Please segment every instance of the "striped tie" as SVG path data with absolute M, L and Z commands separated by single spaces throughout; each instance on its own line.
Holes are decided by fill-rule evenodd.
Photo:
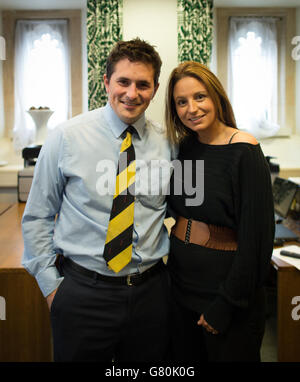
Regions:
M 127 265 L 131 261 L 134 212 L 135 170 L 135 151 L 132 142 L 132 135 L 134 128 L 129 126 L 126 132 L 126 136 L 122 143 L 121 148 L 116 181 L 116 185 L 108 228 L 103 256 L 107 263 L 108 267 L 117 273 Z

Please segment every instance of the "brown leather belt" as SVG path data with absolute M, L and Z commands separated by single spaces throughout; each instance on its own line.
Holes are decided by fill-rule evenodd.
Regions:
M 176 224 L 172 228 L 171 233 L 186 244 L 191 243 L 214 249 L 222 250 L 235 251 L 237 248 L 237 243 L 235 231 L 227 227 L 222 227 L 204 223 L 196 220 L 188 219 L 181 217 L 177 218 Z

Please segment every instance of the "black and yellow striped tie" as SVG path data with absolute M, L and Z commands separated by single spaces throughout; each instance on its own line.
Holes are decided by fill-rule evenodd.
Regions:
M 117 174 L 115 191 L 105 245 L 103 256 L 107 263 L 108 267 L 117 273 L 127 265 L 131 261 L 132 253 L 132 241 L 133 231 L 135 188 L 135 151 L 132 142 L 132 135 L 134 128 L 129 126 L 126 132 L 126 136 L 121 145 L 120 155 Z

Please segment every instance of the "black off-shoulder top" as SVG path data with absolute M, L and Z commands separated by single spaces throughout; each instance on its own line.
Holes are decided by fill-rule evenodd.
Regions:
M 274 233 L 274 208 L 269 167 L 260 146 L 242 142 L 222 145 L 210 145 L 201 143 L 194 137 L 189 137 L 180 145 L 178 159 L 182 166 L 182 178 L 177 171 L 172 176 L 168 201 L 170 208 L 176 215 L 234 229 L 237 234 L 238 247 L 236 251 L 222 251 L 207 248 L 193 244 L 186 245 L 175 237 L 171 235 L 171 246 L 168 265 L 172 277 L 175 294 L 180 302 L 189 308 L 204 314 L 206 321 L 217 330 L 224 332 L 229 325 L 235 310 L 247 308 L 256 292 L 264 283 L 269 270 L 273 247 Z M 202 184 L 204 193 L 201 205 L 188 205 L 196 195 L 190 195 L 191 185 L 185 189 L 183 180 L 191 177 L 192 172 L 192 186 L 199 188 Z M 178 188 L 182 181 L 182 194 L 178 196 Z M 197 161 L 203 161 L 204 167 L 196 165 Z

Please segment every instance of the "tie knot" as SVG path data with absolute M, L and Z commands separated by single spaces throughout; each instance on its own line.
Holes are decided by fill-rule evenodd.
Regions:
M 130 125 L 129 125 L 126 130 L 127 133 L 128 131 L 131 135 L 136 134 L 138 134 L 136 129 L 134 128 L 136 127 L 134 127 Z

